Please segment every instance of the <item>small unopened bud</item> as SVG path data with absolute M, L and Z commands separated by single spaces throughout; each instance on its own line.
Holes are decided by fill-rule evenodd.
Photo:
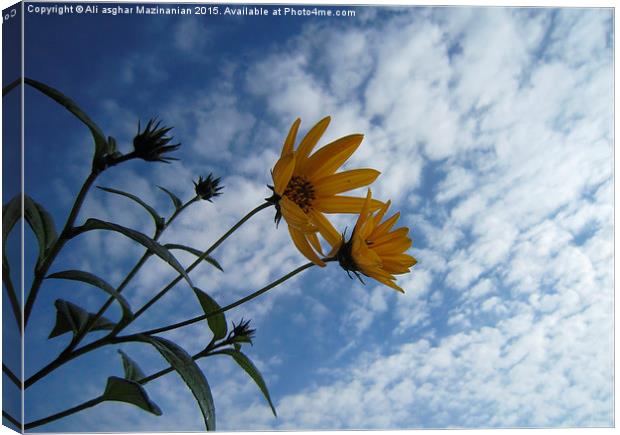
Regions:
M 147 161 L 158 161 L 166 163 L 179 159 L 172 157 L 164 156 L 164 154 L 172 152 L 176 150 L 180 147 L 180 143 L 169 145 L 173 138 L 167 135 L 173 127 L 160 127 L 161 121 L 154 119 L 150 119 L 145 127 L 144 131 L 140 131 L 140 122 L 138 126 L 138 132 L 133 140 L 135 156 L 141 158 Z
M 198 180 L 199 181 L 194 181 L 196 195 L 201 199 L 206 200 L 212 203 L 211 199 L 217 196 L 221 195 L 221 191 L 224 187 L 219 185 L 220 181 L 220 178 L 213 178 L 212 174 L 209 174 L 205 180 L 201 175 Z
M 256 329 L 249 328 L 250 320 L 244 321 L 242 318 L 237 326 L 233 323 L 233 329 L 229 335 L 229 339 L 231 339 L 235 343 L 244 343 L 244 342 L 252 344 L 252 338 L 254 337 Z

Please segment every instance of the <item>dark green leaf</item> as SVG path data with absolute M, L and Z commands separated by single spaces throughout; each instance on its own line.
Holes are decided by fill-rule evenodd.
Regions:
M 214 403 L 210 388 L 206 378 L 196 363 L 188 353 L 180 347 L 174 343 L 161 337 L 149 336 L 144 336 L 139 340 L 149 343 L 155 347 L 168 362 L 179 374 L 189 388 L 196 399 L 201 410 L 207 430 L 214 431 L 216 428 Z
M 24 195 L 24 209 L 25 219 L 33 231 L 37 239 L 39 246 L 39 252 L 38 265 L 42 262 L 51 244 L 56 240 L 57 236 L 53 220 L 50 214 L 39 204 L 33 200 L 28 195 Z
M 247 356 L 238 350 L 226 349 L 217 352 L 230 355 L 246 372 L 256 383 L 268 402 L 275 417 L 277 417 L 276 411 L 270 397 L 269 392 L 260 372 L 258 370 Z
M 22 196 L 19 194 L 3 206 L 2 223 L 2 242 L 3 264 L 3 270 L 8 278 L 9 268 L 8 259 L 6 255 L 6 243 L 9 235 L 12 230 L 21 217 L 21 200 Z
M 183 250 L 193 254 L 198 257 L 200 257 L 204 254 L 200 250 L 190 247 L 183 245 L 171 243 L 163 245 L 170 250 L 174 249 Z M 217 260 L 207 255 L 203 260 L 207 262 L 215 267 L 221 271 L 223 271 L 223 269 Z
M 176 210 L 180 209 L 183 205 L 182 202 L 177 196 L 167 189 L 161 186 L 156 186 L 159 188 L 163 191 L 168 194 L 172 201 Z
M 103 400 L 108 401 L 118 401 L 132 404 L 156 415 L 162 415 L 162 411 L 155 403 L 151 401 L 142 385 L 135 381 L 112 376 L 108 378 L 108 381 L 103 396 Z
M 163 227 L 165 221 L 163 217 L 159 216 L 156 210 L 147 204 L 140 198 L 132 194 L 122 191 L 110 188 L 103 187 L 101 186 L 97 186 L 98 188 L 107 192 L 116 194 L 124 196 L 136 202 L 143 207 L 149 212 L 153 219 L 155 223 L 156 228 L 159 229 Z
M 103 290 L 116 299 L 116 301 L 120 304 L 122 311 L 122 319 L 119 324 L 123 325 L 133 319 L 133 313 L 126 299 L 114 289 L 111 285 L 101 278 L 88 272 L 76 270 L 66 270 L 68 271 L 57 272 L 46 277 L 49 279 L 62 279 L 73 280 L 83 282 L 99 288 Z
M 169 250 L 154 240 L 142 233 L 138 231 L 112 223 L 93 218 L 89 218 L 83 226 L 79 228 L 80 232 L 94 230 L 105 230 L 118 232 L 128 237 L 144 246 L 171 266 L 185 278 L 189 285 L 193 288 L 192 282 L 185 270 L 180 264 L 176 258 L 171 254 Z
M 57 310 L 56 317 L 56 323 L 48 338 L 53 338 L 71 331 L 75 334 L 81 333 L 87 325 L 96 315 L 91 313 L 72 303 L 64 300 L 59 299 L 55 301 L 55 306 Z M 116 325 L 104 317 L 100 317 L 91 328 L 91 330 L 112 330 Z
M 134 360 L 127 356 L 122 350 L 118 350 L 118 352 L 121 356 L 125 375 L 125 379 L 138 382 L 142 379 L 146 377 L 143 372 Z
M 25 83 L 33 87 L 63 106 L 89 128 L 95 143 L 95 158 L 102 157 L 108 149 L 108 145 L 105 136 L 99 126 L 86 115 L 79 106 L 69 98 L 57 90 L 51 87 L 37 81 L 28 78 L 24 78 Z
M 224 312 L 222 312 L 215 315 L 208 317 L 207 320 L 210 328 L 214 335 L 213 339 L 218 340 L 224 338 L 227 333 L 227 324 Z M 203 310 L 206 315 L 219 311 L 221 308 L 214 299 L 213 299 L 206 293 L 198 288 L 194 287 L 194 291 L 200 303 Z

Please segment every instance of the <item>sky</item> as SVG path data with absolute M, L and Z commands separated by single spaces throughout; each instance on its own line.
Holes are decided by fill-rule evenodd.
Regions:
M 327 114 L 333 118 L 319 146 L 350 133 L 364 133 L 364 141 L 344 169 L 367 167 L 382 171 L 372 188 L 374 197 L 392 201 L 392 210 L 401 212 L 400 225 L 409 227 L 418 264 L 397 280 L 405 295 L 370 280 L 352 280 L 335 264 L 311 269 L 227 315 L 228 322 L 251 319 L 256 331 L 254 345 L 243 348 L 262 372 L 278 412 L 276 420 L 255 384 L 225 355 L 199 361 L 214 395 L 219 430 L 293 429 L 371 429 L 613 426 L 613 10 L 582 8 L 391 7 L 345 7 L 356 11 L 355 17 L 108 16 L 102 15 L 25 16 L 25 75 L 55 87 L 71 97 L 128 153 L 139 121 L 158 115 L 182 144 L 172 165 L 134 161 L 106 170 L 96 184 L 135 193 L 168 217 L 172 203 L 156 186 L 163 185 L 185 200 L 193 197 L 193 180 L 213 172 L 225 186 L 222 197 L 192 205 L 162 236 L 162 243 L 179 243 L 205 249 L 241 217 L 269 196 L 270 173 L 292 121 L 301 117 L 301 135 Z M 88 170 L 93 149 L 88 130 L 67 112 L 32 89 L 26 89 L 26 192 L 49 210 L 60 228 Z M 214 252 L 225 273 L 203 264 L 192 273 L 192 280 L 223 305 L 237 300 L 307 262 L 294 247 L 284 225 L 274 227 L 272 209 L 259 213 Z M 41 418 L 100 395 L 108 376 L 122 376 L 119 347 L 150 373 L 166 367 L 158 353 L 142 344 L 109 346 L 72 362 L 26 390 L 26 422 Z M 44 432 L 203 430 L 202 418 L 190 392 L 175 373 L 148 384 L 145 390 L 164 412 L 160 418 L 124 403 L 108 402 L 37 429 Z M 61 297 L 95 312 L 107 295 L 75 282 L 45 282 L 26 335 L 25 374 L 34 373 L 68 344 L 68 336 L 46 339 L 54 323 L 54 300 Z M 85 269 L 118 284 L 143 251 L 119 235 L 91 231 L 68 243 L 51 270 Z M 128 200 L 94 189 L 88 196 L 77 222 L 94 216 L 151 234 L 154 226 L 145 211 Z M 198 316 L 202 312 L 187 284 L 180 283 L 132 326 L 131 333 Z M 134 310 L 177 275 L 162 262 L 152 258 L 123 293 Z M 212 338 L 205 323 L 165 334 L 193 354 Z M 341 230 L 354 224 L 353 216 L 334 216 L 331 221 Z M 31 267 L 36 247 L 31 245 L 25 268 Z M 179 261 L 187 266 L 194 258 L 178 252 Z M 106 315 L 118 318 L 116 306 Z

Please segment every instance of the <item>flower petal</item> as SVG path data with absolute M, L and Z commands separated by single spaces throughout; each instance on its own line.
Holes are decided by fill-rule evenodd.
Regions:
M 340 244 L 342 240 L 342 236 L 335 228 L 332 224 L 322 213 L 315 210 L 311 209 L 309 213 L 312 221 L 316 226 L 321 234 L 330 245 L 330 246 L 334 247 Z
M 401 227 L 391 232 L 375 237 L 375 234 L 372 234 L 369 239 L 372 243 L 373 248 L 382 244 L 398 238 L 407 238 L 409 230 L 409 228 L 405 227 Z
M 272 174 L 272 178 L 274 182 L 274 192 L 278 195 L 282 195 L 286 188 L 292 176 L 293 172 L 295 168 L 295 161 L 296 161 L 294 153 L 289 153 L 279 159 L 273 169 Z
M 365 202 L 365 198 L 342 196 L 331 196 L 333 197 L 317 198 L 313 203 L 313 207 L 317 210 L 326 213 L 360 213 Z M 383 202 L 373 199 L 371 199 L 369 210 L 373 211 L 378 209 L 383 206 Z
M 412 266 L 415 265 L 415 258 L 413 264 L 408 263 L 404 263 L 401 261 L 395 260 L 390 257 L 386 258 L 382 258 L 383 262 L 383 269 L 387 272 L 391 274 L 402 274 L 409 273 Z
M 304 234 L 300 231 L 296 229 L 289 225 L 288 227 L 291 238 L 293 242 L 299 251 L 307 258 L 315 264 L 319 266 L 324 267 L 325 263 L 317 256 L 308 242 Z
M 283 197 L 279 202 L 282 215 L 288 224 L 304 232 L 312 232 L 318 229 L 311 223 L 307 214 L 295 203 L 286 197 Z
M 317 235 L 315 231 L 311 233 L 305 233 L 306 237 L 309 241 L 315 251 L 322 255 L 323 255 L 323 250 Z
M 375 225 L 376 228 L 380 223 L 391 204 L 391 200 L 388 200 L 385 204 L 374 217 Z
M 385 285 L 386 285 L 404 294 L 405 292 L 402 288 L 395 283 L 395 278 L 389 279 L 382 276 L 374 276 L 374 274 L 372 275 L 367 275 L 374 279 Z
M 353 238 L 353 245 L 351 251 L 352 258 L 355 264 L 363 273 L 374 270 L 381 271 L 382 262 L 381 258 L 372 250 L 368 248 L 365 242 L 361 237 L 354 235 Z
M 286 138 L 281 152 L 281 157 L 293 152 L 293 148 L 297 133 L 301 121 L 298 117 L 292 125 Z
M 315 188 L 315 192 L 317 196 L 329 196 L 341 193 L 371 184 L 380 175 L 379 171 L 372 169 L 356 169 L 338 173 L 316 180 L 313 184 Z
M 339 139 L 321 148 L 306 160 L 300 163 L 298 169 L 301 175 L 305 175 L 312 180 L 318 179 L 332 174 L 349 158 L 362 142 L 364 136 L 360 134 L 353 134 Z
M 392 255 L 390 254 L 396 255 L 400 254 L 404 252 L 411 247 L 412 243 L 410 238 L 396 238 L 390 241 L 381 244 L 377 246 L 370 247 L 381 256 Z
M 302 140 L 300 143 L 296 153 L 299 162 L 305 161 L 310 154 L 313 149 L 316 145 L 330 123 L 331 117 L 327 116 L 314 125 Z
M 388 219 L 379 225 L 375 228 L 374 233 L 377 237 L 382 235 L 388 233 L 393 226 L 399 218 L 400 216 L 400 212 L 397 212 Z
M 370 212 L 369 210 L 372 193 L 370 187 L 367 191 L 367 194 L 355 225 L 353 232 L 353 234 L 358 234 L 365 223 L 367 219 Z

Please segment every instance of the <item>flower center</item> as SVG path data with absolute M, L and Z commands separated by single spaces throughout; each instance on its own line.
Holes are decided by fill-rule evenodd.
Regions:
M 313 200 L 315 199 L 314 188 L 311 182 L 306 178 L 302 176 L 293 176 L 290 180 L 283 194 L 296 204 L 306 213 L 310 210 Z

